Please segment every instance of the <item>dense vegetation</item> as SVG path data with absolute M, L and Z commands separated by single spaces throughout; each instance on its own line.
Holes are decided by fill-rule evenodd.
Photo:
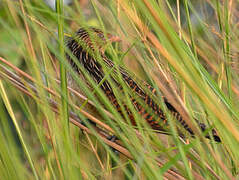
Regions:
M 47 6 L 46 2 L 39 0 L 1 0 L 0 5 L 0 143 L 0 179 L 164 179 L 234 179 L 238 178 L 239 154 L 239 121 L 238 100 L 239 94 L 238 67 L 238 12 L 239 2 L 228 0 L 222 1 L 212 0 L 191 1 L 185 0 L 178 1 L 158 0 L 117 0 L 113 1 L 101 0 L 73 0 L 71 4 L 63 5 L 59 0 L 55 10 Z M 182 139 L 178 134 L 177 129 L 183 129 L 167 111 L 161 97 L 156 100 L 168 118 L 168 130 L 170 135 L 160 135 L 150 128 L 134 109 L 130 98 L 135 95 L 127 86 L 121 76 L 106 67 L 106 79 L 110 81 L 117 99 L 122 107 L 126 104 L 131 110 L 136 122 L 136 127 L 130 124 L 126 112 L 124 119 L 117 111 L 96 83 L 83 71 L 89 82 L 83 81 L 67 62 L 65 55 L 69 51 L 65 46 L 65 40 L 81 27 L 91 27 L 93 26 L 119 37 L 122 41 L 107 45 L 105 55 L 115 63 L 116 68 L 122 65 L 140 83 L 147 82 L 172 103 L 195 132 L 195 138 L 187 135 Z M 203 137 L 214 128 L 222 140 L 221 144 Z M 67 74 L 71 75 L 78 86 L 66 89 Z M 209 129 L 203 134 L 197 126 L 195 119 L 206 124 Z M 115 83 L 110 80 L 110 76 L 116 76 L 123 90 L 119 91 Z M 109 141 L 113 134 L 117 137 L 115 141 Z

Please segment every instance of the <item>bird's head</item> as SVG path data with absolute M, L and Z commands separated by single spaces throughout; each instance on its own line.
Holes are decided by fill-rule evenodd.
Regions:
M 106 47 L 108 43 L 116 42 L 120 41 L 120 38 L 117 36 L 113 35 L 109 33 L 105 33 L 101 30 L 96 28 L 91 27 L 89 28 L 81 28 L 76 32 L 76 36 L 74 37 L 73 38 L 78 41 L 79 44 L 84 47 L 85 46 L 90 49 L 96 51 L 94 50 L 99 50 L 99 52 L 104 53 Z

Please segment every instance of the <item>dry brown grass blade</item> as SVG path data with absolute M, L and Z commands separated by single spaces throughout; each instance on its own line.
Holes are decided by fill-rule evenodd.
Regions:
M 23 16 L 24 25 L 26 30 L 28 41 L 25 41 L 25 44 L 31 57 L 33 60 L 37 60 L 36 57 L 36 55 L 33 47 L 31 34 L 30 31 L 26 18 L 27 18 L 24 7 L 22 0 L 19 0 L 20 8 L 22 12 Z

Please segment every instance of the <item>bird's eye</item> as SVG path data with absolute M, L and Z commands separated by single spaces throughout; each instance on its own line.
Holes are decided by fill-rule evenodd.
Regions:
M 104 35 L 102 33 L 98 33 L 98 37 L 102 39 L 104 39 Z

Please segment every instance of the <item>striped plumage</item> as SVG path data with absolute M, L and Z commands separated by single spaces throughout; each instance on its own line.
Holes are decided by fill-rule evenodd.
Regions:
M 77 31 L 75 36 L 69 39 L 67 43 L 67 47 L 71 50 L 72 53 L 79 61 L 92 77 L 96 83 L 100 83 L 104 77 L 104 73 L 102 68 L 99 62 L 94 58 L 95 54 L 100 55 L 103 62 L 110 68 L 114 68 L 114 63 L 104 55 L 104 49 L 103 45 L 109 40 L 114 36 L 108 35 L 109 39 L 107 40 L 104 35 L 102 31 L 95 28 L 86 29 L 82 28 Z M 131 100 L 135 108 L 149 124 L 152 128 L 156 130 L 165 131 L 165 126 L 162 126 L 162 124 L 167 124 L 167 120 L 165 114 L 159 106 L 146 92 L 142 87 L 137 84 L 133 78 L 121 67 L 118 67 L 123 79 L 131 90 L 150 108 L 155 115 L 151 115 L 152 113 L 147 112 L 143 106 L 130 94 Z M 108 98 L 117 109 L 119 113 L 123 115 L 121 108 L 108 81 L 106 79 L 100 86 L 105 93 Z M 195 135 L 193 132 L 182 118 L 182 117 L 170 103 L 164 98 L 165 105 L 169 109 L 172 114 L 191 135 Z M 70 57 L 71 56 L 67 55 L 69 61 L 74 70 L 81 73 L 78 67 Z M 157 97 L 156 90 L 145 82 L 145 87 L 150 91 Z M 125 106 L 125 109 L 129 116 L 133 124 L 135 124 L 133 116 L 131 111 Z M 216 141 L 220 142 L 220 138 L 219 138 L 216 133 L 213 129 L 212 134 Z M 205 131 L 205 125 L 201 123 L 198 123 L 202 131 Z M 112 80 L 122 89 L 115 79 Z M 205 136 L 208 138 L 210 136 Z

